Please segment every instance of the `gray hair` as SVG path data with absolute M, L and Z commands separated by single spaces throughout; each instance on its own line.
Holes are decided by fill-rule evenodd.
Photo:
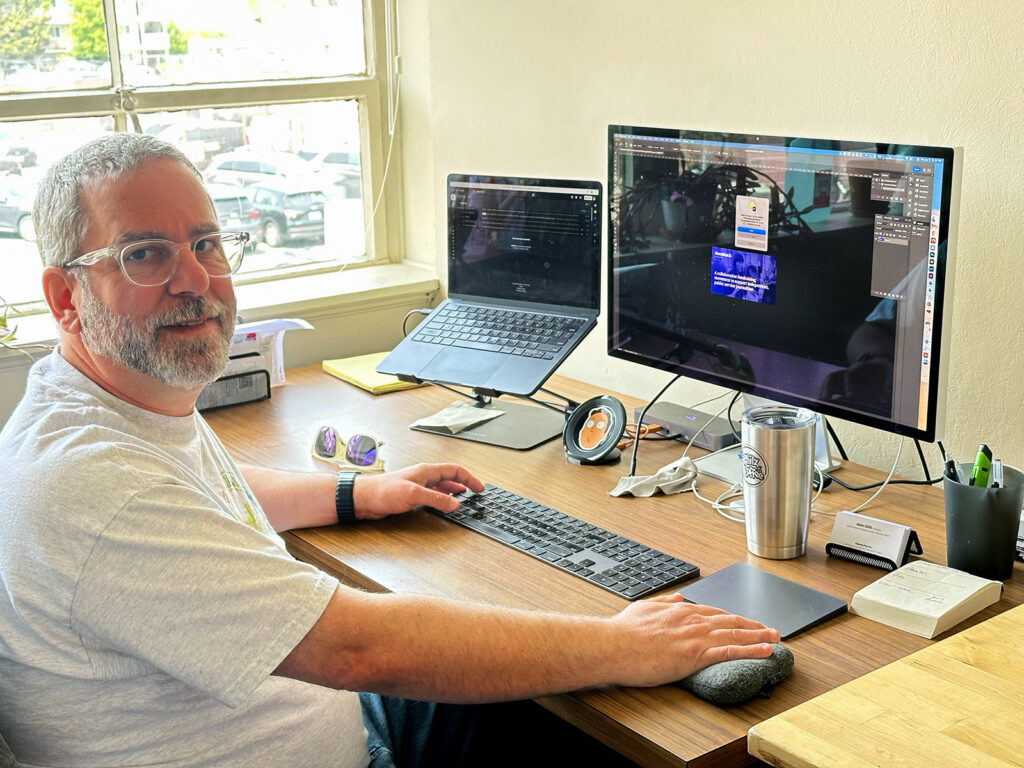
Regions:
M 37 243 L 44 266 L 61 266 L 78 256 L 88 225 L 87 214 L 81 200 L 81 192 L 85 186 L 100 180 L 112 181 L 131 174 L 149 160 L 164 158 L 177 162 L 195 175 L 202 182 L 201 174 L 182 152 L 172 145 L 149 135 L 130 133 L 115 133 L 105 135 L 82 146 L 52 165 L 39 185 L 33 209 Z

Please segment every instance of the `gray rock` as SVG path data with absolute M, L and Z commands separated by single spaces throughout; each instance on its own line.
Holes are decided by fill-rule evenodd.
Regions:
M 724 705 L 738 704 L 758 695 L 768 697 L 773 687 L 790 675 L 794 665 L 793 653 L 781 643 L 775 643 L 771 656 L 761 659 L 745 659 L 720 662 L 703 669 L 678 682 L 682 687 L 697 696 L 715 704 Z

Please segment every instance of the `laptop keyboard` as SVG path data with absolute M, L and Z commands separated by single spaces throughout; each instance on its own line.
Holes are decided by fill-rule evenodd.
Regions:
M 456 304 L 445 307 L 414 332 L 414 339 L 421 342 L 498 352 L 532 358 L 553 359 L 572 338 L 585 321 L 581 319 L 498 308 Z
M 437 515 L 496 540 L 630 600 L 636 599 L 699 575 L 699 568 L 691 564 L 491 484 L 486 484 L 484 493 L 478 494 L 468 491 L 456 497 L 462 504 L 455 512 L 447 513 L 432 509 Z

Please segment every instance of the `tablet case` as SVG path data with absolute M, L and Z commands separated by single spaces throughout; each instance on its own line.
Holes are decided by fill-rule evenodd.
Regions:
M 787 639 L 802 631 L 847 611 L 847 602 L 743 563 L 737 563 L 703 578 L 679 591 L 687 601 L 716 607 L 760 622 L 779 631 L 781 639 Z

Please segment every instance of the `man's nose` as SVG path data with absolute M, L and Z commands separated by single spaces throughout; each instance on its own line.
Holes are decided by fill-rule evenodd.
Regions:
M 210 276 L 206 269 L 200 262 L 189 244 L 184 244 L 178 247 L 178 261 L 175 271 L 170 280 L 168 286 L 171 293 L 179 293 L 202 294 L 210 287 Z

